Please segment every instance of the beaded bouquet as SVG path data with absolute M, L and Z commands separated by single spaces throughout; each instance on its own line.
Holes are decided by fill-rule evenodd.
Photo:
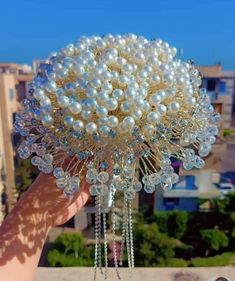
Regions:
M 70 44 L 56 53 L 52 53 L 46 62 L 40 65 L 29 90 L 27 99 L 23 101 L 23 109 L 16 116 L 15 128 L 25 139 L 18 148 L 19 156 L 24 159 L 33 156 L 31 161 L 42 173 L 53 173 L 58 188 L 63 190 L 65 196 L 71 197 L 74 193 L 79 191 L 79 184 L 83 176 L 89 185 L 90 194 L 95 197 L 95 280 L 97 268 L 102 268 L 102 242 L 104 245 L 105 281 L 107 277 L 108 257 L 106 216 L 111 212 L 111 226 L 114 263 L 119 280 L 118 263 L 122 264 L 123 250 L 126 243 L 128 263 L 130 268 L 134 267 L 134 259 L 131 203 L 137 192 L 143 190 L 148 193 L 152 193 L 157 189 L 170 189 L 179 179 L 172 166 L 172 161 L 181 160 L 184 169 L 203 168 L 204 158 L 210 153 L 212 145 L 216 140 L 220 115 L 215 113 L 205 89 L 200 88 L 202 77 L 192 62 L 184 62 L 176 57 L 177 49 L 160 39 L 150 40 L 133 34 L 121 35 L 108 35 L 102 36 L 80 37 L 76 44 Z M 116 219 L 115 206 L 117 193 L 123 199 L 121 257 L 117 257 L 116 240 Z M 61 168 L 66 159 L 71 159 L 66 168 Z M 86 174 L 82 173 L 85 168 Z

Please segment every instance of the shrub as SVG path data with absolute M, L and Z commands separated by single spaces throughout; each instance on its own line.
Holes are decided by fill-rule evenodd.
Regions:
M 171 237 L 174 237 L 178 239 L 182 238 L 182 237 L 185 233 L 187 229 L 188 215 L 188 213 L 183 211 L 165 211 L 163 212 L 156 212 L 154 215 L 154 222 L 156 222 L 161 232 L 166 233 Z
M 205 248 L 209 250 L 211 249 L 215 250 L 219 250 L 221 248 L 227 247 L 229 243 L 229 240 L 225 233 L 220 230 L 216 229 L 206 229 L 200 231 L 202 241 L 204 242 L 205 246 Z
M 228 130 L 224 130 L 223 133 L 224 138 L 225 137 L 228 137 L 232 135 L 232 131 L 227 129 Z
M 235 211 L 235 192 L 232 192 L 228 194 L 223 198 L 214 199 L 214 201 L 216 208 L 218 212 L 223 212 L 223 213 L 227 212 L 231 212 Z
M 136 226 L 134 238 L 135 252 L 135 258 L 137 266 L 156 266 L 162 263 L 166 259 L 173 258 L 174 254 L 174 250 L 176 246 L 176 239 L 170 238 L 165 234 L 160 232 L 156 224 L 154 223 L 149 225 L 140 225 Z
M 92 247 L 87 247 L 84 242 L 83 237 L 79 234 L 61 234 L 54 242 L 52 245 L 52 249 L 49 252 L 47 257 L 49 265 L 52 266 L 91 266 L 93 263 L 92 252 Z
M 235 259 L 235 252 L 227 252 L 220 255 L 218 255 L 211 257 L 195 258 L 191 259 L 191 263 L 190 264 L 194 267 L 200 267 L 219 266 L 225 266 L 234 263 Z

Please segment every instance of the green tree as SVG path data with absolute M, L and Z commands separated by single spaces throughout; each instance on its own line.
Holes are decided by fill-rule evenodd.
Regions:
M 211 251 L 212 250 L 217 251 L 228 246 L 229 242 L 229 240 L 225 233 L 220 230 L 216 229 L 205 229 L 200 231 L 202 241 L 202 245 L 203 243 L 206 250 L 206 255 L 208 255 Z
M 221 213 L 230 212 L 235 211 L 235 192 L 232 192 L 228 194 L 223 198 L 220 198 L 214 199 L 214 203 L 217 211 Z
M 154 213 L 154 222 L 156 222 L 161 232 L 166 233 L 171 237 L 177 238 L 178 239 L 182 238 L 185 233 L 187 229 L 188 217 L 188 213 L 183 211 L 166 211 L 162 212 L 158 212 Z
M 160 264 L 167 259 L 173 258 L 175 253 L 174 250 L 176 247 L 176 239 L 170 238 L 165 234 L 160 232 L 156 223 L 148 224 L 137 225 L 135 229 L 134 241 L 135 249 L 135 258 L 137 266 L 156 266 Z
M 65 234 L 60 235 L 54 242 L 52 245 L 52 249 L 48 252 L 48 262 L 50 266 L 58 266 L 56 267 L 65 266 L 90 266 L 93 264 L 93 260 L 92 253 L 93 255 L 92 247 L 87 247 L 81 234 Z
M 37 176 L 39 172 L 38 172 L 37 168 L 36 168 L 31 164 L 31 160 L 29 159 L 27 159 L 23 160 L 19 158 L 17 160 L 15 176 L 16 174 L 16 190 L 19 198 L 21 194 L 27 190 Z

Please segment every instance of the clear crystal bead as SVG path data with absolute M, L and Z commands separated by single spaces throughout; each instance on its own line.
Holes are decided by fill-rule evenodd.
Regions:
M 126 190 L 125 195 L 128 200 L 130 200 L 134 199 L 135 195 L 135 191 L 131 189 L 127 189 L 129 190 Z
M 146 193 L 153 193 L 155 190 L 155 186 L 154 185 L 146 184 L 148 185 L 144 185 L 144 189 Z
M 58 167 L 54 169 L 53 174 L 55 178 L 60 178 L 64 176 L 64 172 L 62 168 L 60 167 Z
M 109 178 L 109 174 L 107 172 L 103 171 L 99 173 L 97 177 L 97 179 L 100 183 L 104 183 L 108 182 Z
M 142 187 L 142 183 L 140 181 L 136 180 L 133 182 L 133 187 L 132 187 L 135 192 L 137 192 L 141 191 Z
M 71 177 L 69 181 L 70 183 L 71 188 L 74 192 L 79 190 L 80 184 L 80 179 L 78 177 L 72 176 L 74 177 Z
M 113 169 L 114 170 L 112 170 L 114 175 L 120 175 L 121 173 L 121 169 L 119 165 L 118 164 L 114 164 Z
M 67 186 L 68 182 L 66 178 L 57 178 L 56 183 L 57 187 L 61 189 L 63 189 Z
M 149 176 L 149 180 L 150 184 L 155 185 L 159 183 L 160 181 L 160 175 L 158 173 L 154 173 Z
M 96 184 L 94 184 L 90 186 L 90 193 L 92 196 L 96 196 L 101 194 L 101 189 L 100 185 Z
M 196 168 L 203 168 L 205 165 L 205 161 L 201 158 L 198 156 L 196 156 L 195 159 L 195 164 L 194 164 Z

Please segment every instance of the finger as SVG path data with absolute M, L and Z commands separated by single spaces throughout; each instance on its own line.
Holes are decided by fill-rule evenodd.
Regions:
M 89 197 L 89 194 L 88 189 L 84 189 L 79 195 L 77 199 L 68 207 L 67 208 L 66 212 L 63 212 L 65 213 L 61 215 L 57 215 L 55 219 L 53 224 L 55 225 L 59 225 L 64 223 L 73 217 L 86 203 Z

